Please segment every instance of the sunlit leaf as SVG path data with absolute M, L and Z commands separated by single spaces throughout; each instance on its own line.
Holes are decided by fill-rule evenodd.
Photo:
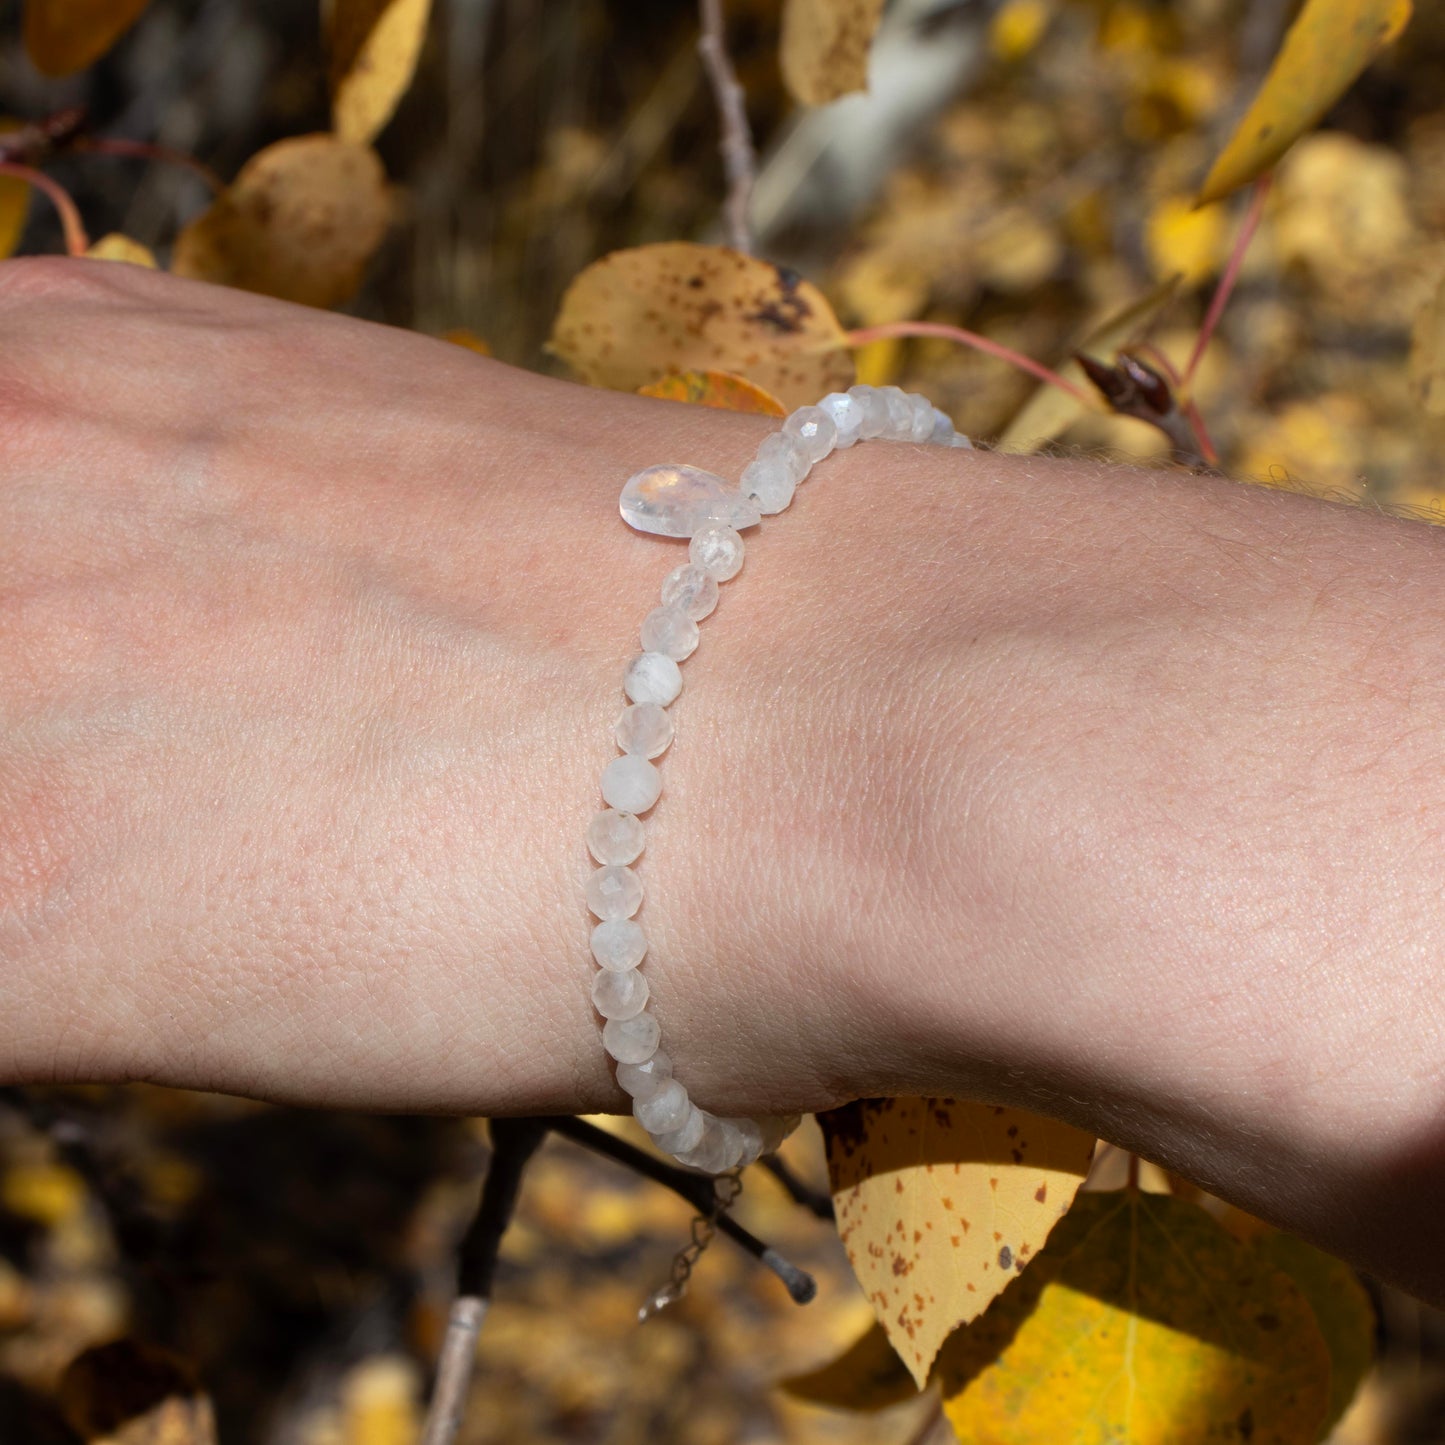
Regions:
M 581 271 L 565 293 L 549 345 L 585 382 L 631 392 L 671 374 L 695 370 L 723 370 L 742 375 L 792 408 L 852 384 L 855 374 L 850 354 L 840 349 L 845 333 L 821 291 L 791 271 L 726 248 L 674 241 L 614 252 Z
M 1200 204 L 1222 198 L 1272 168 L 1294 141 L 1316 124 L 1372 60 L 1402 32 L 1412 13 L 1411 0 L 1305 0 L 1260 90 L 1207 176 L 1199 197 Z
M 919 1387 L 889 1341 L 887 1332 L 876 1322 L 839 1357 L 819 1369 L 781 1381 L 781 1388 L 796 1398 L 835 1408 L 859 1411 L 878 1411 L 917 1397 Z
M 32 63 L 45 76 L 63 76 L 82 69 L 99 59 L 145 10 L 150 0 L 26 0 L 24 11 L 24 43 Z
M 958 1324 L 974 1319 L 1037 1254 L 1089 1171 L 1095 1140 L 1072 1127 L 1015 1110 L 942 1098 L 865 1100 L 818 1116 L 828 1145 L 828 1162 L 839 1232 L 860 1283 L 892 1345 L 920 1387 L 942 1342 Z
M 1315 1445 L 1330 1405 L 1330 1358 L 1310 1305 L 1295 1285 L 1252 1246 L 1235 1239 L 1198 1205 L 1175 1197 L 1130 1192 L 1081 1195 L 1030 1270 L 979 1319 L 948 1340 L 934 1373 L 943 1391 L 947 1416 L 962 1441 L 1033 1445 L 1215 1445 L 1229 1440 L 1259 1445 Z
M 391 212 L 381 164 L 372 150 L 323 134 L 283 140 L 253 156 L 233 183 L 203 215 L 184 229 L 177 241 L 172 264 L 174 273 L 318 306 L 333 306 L 349 298 L 360 285 L 367 263 L 384 236 Z
M 84 254 L 90 258 L 124 262 L 141 266 L 150 269 L 158 269 L 158 264 L 154 255 L 146 246 L 120 233 L 112 232 L 95 241 Z
M 430 10 L 430 0 L 332 0 L 326 22 L 334 131 L 341 139 L 367 145 L 389 121 L 413 77 L 425 36 Z
M 743 377 L 725 371 L 688 371 L 667 376 L 639 388 L 639 395 L 705 406 L 710 408 L 781 417 L 786 416 L 786 408 L 765 390 Z
M 59 1400 L 67 1420 L 86 1445 L 215 1445 L 216 1431 L 212 1407 L 190 1368 L 177 1357 L 136 1340 L 124 1339 L 87 1349 L 69 1365 L 60 1383 Z
M 866 88 L 868 57 L 884 6 L 884 0 L 785 0 L 781 27 L 780 60 L 784 81 L 795 98 L 806 105 L 819 105 Z
M 1085 408 L 1071 395 L 1050 384 L 1043 384 L 1012 419 L 995 444 L 999 451 L 1026 453 L 1037 451 L 1064 432 L 1076 420 L 1085 413 Z M 1141 337 L 1178 290 L 1178 277 L 1173 277 L 1139 300 L 1102 322 L 1074 350 L 1111 363 L 1117 351 Z M 1075 360 L 1057 368 L 1059 376 L 1076 383 L 1085 382 L 1083 370 Z

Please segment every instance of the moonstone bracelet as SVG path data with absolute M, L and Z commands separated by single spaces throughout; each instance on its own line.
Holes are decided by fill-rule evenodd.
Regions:
M 633 1098 L 633 1114 L 658 1147 L 684 1165 L 717 1176 L 742 1167 L 777 1148 L 798 1119 L 721 1118 L 695 1105 L 660 1045 L 660 1026 L 649 1006 L 649 983 L 639 969 L 648 948 L 645 933 L 634 917 L 642 902 L 644 885 L 632 866 L 645 848 L 644 814 L 658 801 L 663 781 L 654 761 L 673 741 L 673 723 L 666 710 L 682 690 L 680 663 L 697 649 L 700 622 L 716 608 L 720 584 L 736 577 L 745 560 L 741 531 L 786 508 L 813 466 L 835 450 L 871 438 L 971 447 L 946 415 L 921 396 L 861 385 L 796 410 L 761 446 L 734 489 L 715 474 L 682 463 L 651 466 L 628 479 L 619 501 L 623 519 L 639 532 L 689 540 L 689 561 L 671 570 L 663 581 L 660 602 L 641 622 L 641 650 L 626 666 L 622 688 L 629 702 L 616 722 L 615 737 L 621 752 L 601 773 L 601 794 L 607 807 L 592 818 L 586 844 L 599 865 L 585 886 L 588 909 L 600 920 L 591 932 L 591 950 L 598 967 L 590 994 L 605 1023 L 601 1034 L 621 1087 Z

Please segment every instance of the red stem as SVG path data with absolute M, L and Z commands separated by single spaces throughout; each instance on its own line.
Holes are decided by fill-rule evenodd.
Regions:
M 89 239 L 74 201 L 66 190 L 42 171 L 16 162 L 0 162 L 0 175 L 5 175 L 27 182 L 47 195 L 59 214 L 63 227 L 68 253 L 73 256 L 83 255 L 89 249 Z
M 1091 411 L 1097 409 L 1096 401 L 1090 394 L 1041 363 L 1006 346 L 960 327 L 939 323 L 915 321 L 888 323 L 854 330 L 845 334 L 844 343 L 850 347 L 858 347 L 878 340 L 913 338 L 933 338 L 955 341 L 1009 363 L 1070 395 Z
M 142 159 L 181 166 L 190 170 L 204 182 L 214 195 L 224 190 L 224 182 L 203 163 L 183 152 L 151 143 L 121 138 L 83 137 L 75 142 L 73 148 L 99 154 L 123 158 Z
M 1236 284 L 1246 251 L 1262 217 L 1264 205 L 1273 179 L 1272 173 L 1266 172 L 1253 183 L 1251 198 L 1224 272 L 1216 289 L 1179 385 L 1186 389 L 1193 377 L 1205 350 L 1216 329 L 1226 304 Z

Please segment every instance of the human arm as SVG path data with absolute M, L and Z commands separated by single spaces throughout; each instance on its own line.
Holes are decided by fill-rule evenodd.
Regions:
M 873 1092 L 956 1093 L 1022 1104 L 1077 1121 L 1427 1293 L 1445 1294 L 1438 953 L 1445 935 L 1441 898 L 1442 540 L 1433 530 L 1212 479 L 868 443 L 829 460 L 787 513 L 764 524 L 690 662 L 644 860 L 650 977 L 670 1047 L 695 1098 L 726 1113 L 817 1108 Z M 6 1080 L 142 1078 L 300 1102 L 491 1113 L 620 1107 L 589 1004 L 582 842 L 638 622 L 679 549 L 630 534 L 615 514 L 620 481 L 649 462 L 686 459 L 734 476 L 770 423 L 552 383 L 413 336 L 115 266 L 30 261 L 0 267 L 0 1073 Z

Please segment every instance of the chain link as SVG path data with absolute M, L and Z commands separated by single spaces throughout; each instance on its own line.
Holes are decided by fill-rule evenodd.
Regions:
M 716 1236 L 718 1219 L 732 1208 L 743 1190 L 742 1171 L 738 1168 L 714 1179 L 714 1198 L 710 1210 L 694 1217 L 691 1223 L 689 1243 L 674 1257 L 668 1280 L 648 1297 L 639 1310 L 639 1319 L 645 1321 L 678 1301 L 685 1295 L 692 1272 L 698 1261 Z

